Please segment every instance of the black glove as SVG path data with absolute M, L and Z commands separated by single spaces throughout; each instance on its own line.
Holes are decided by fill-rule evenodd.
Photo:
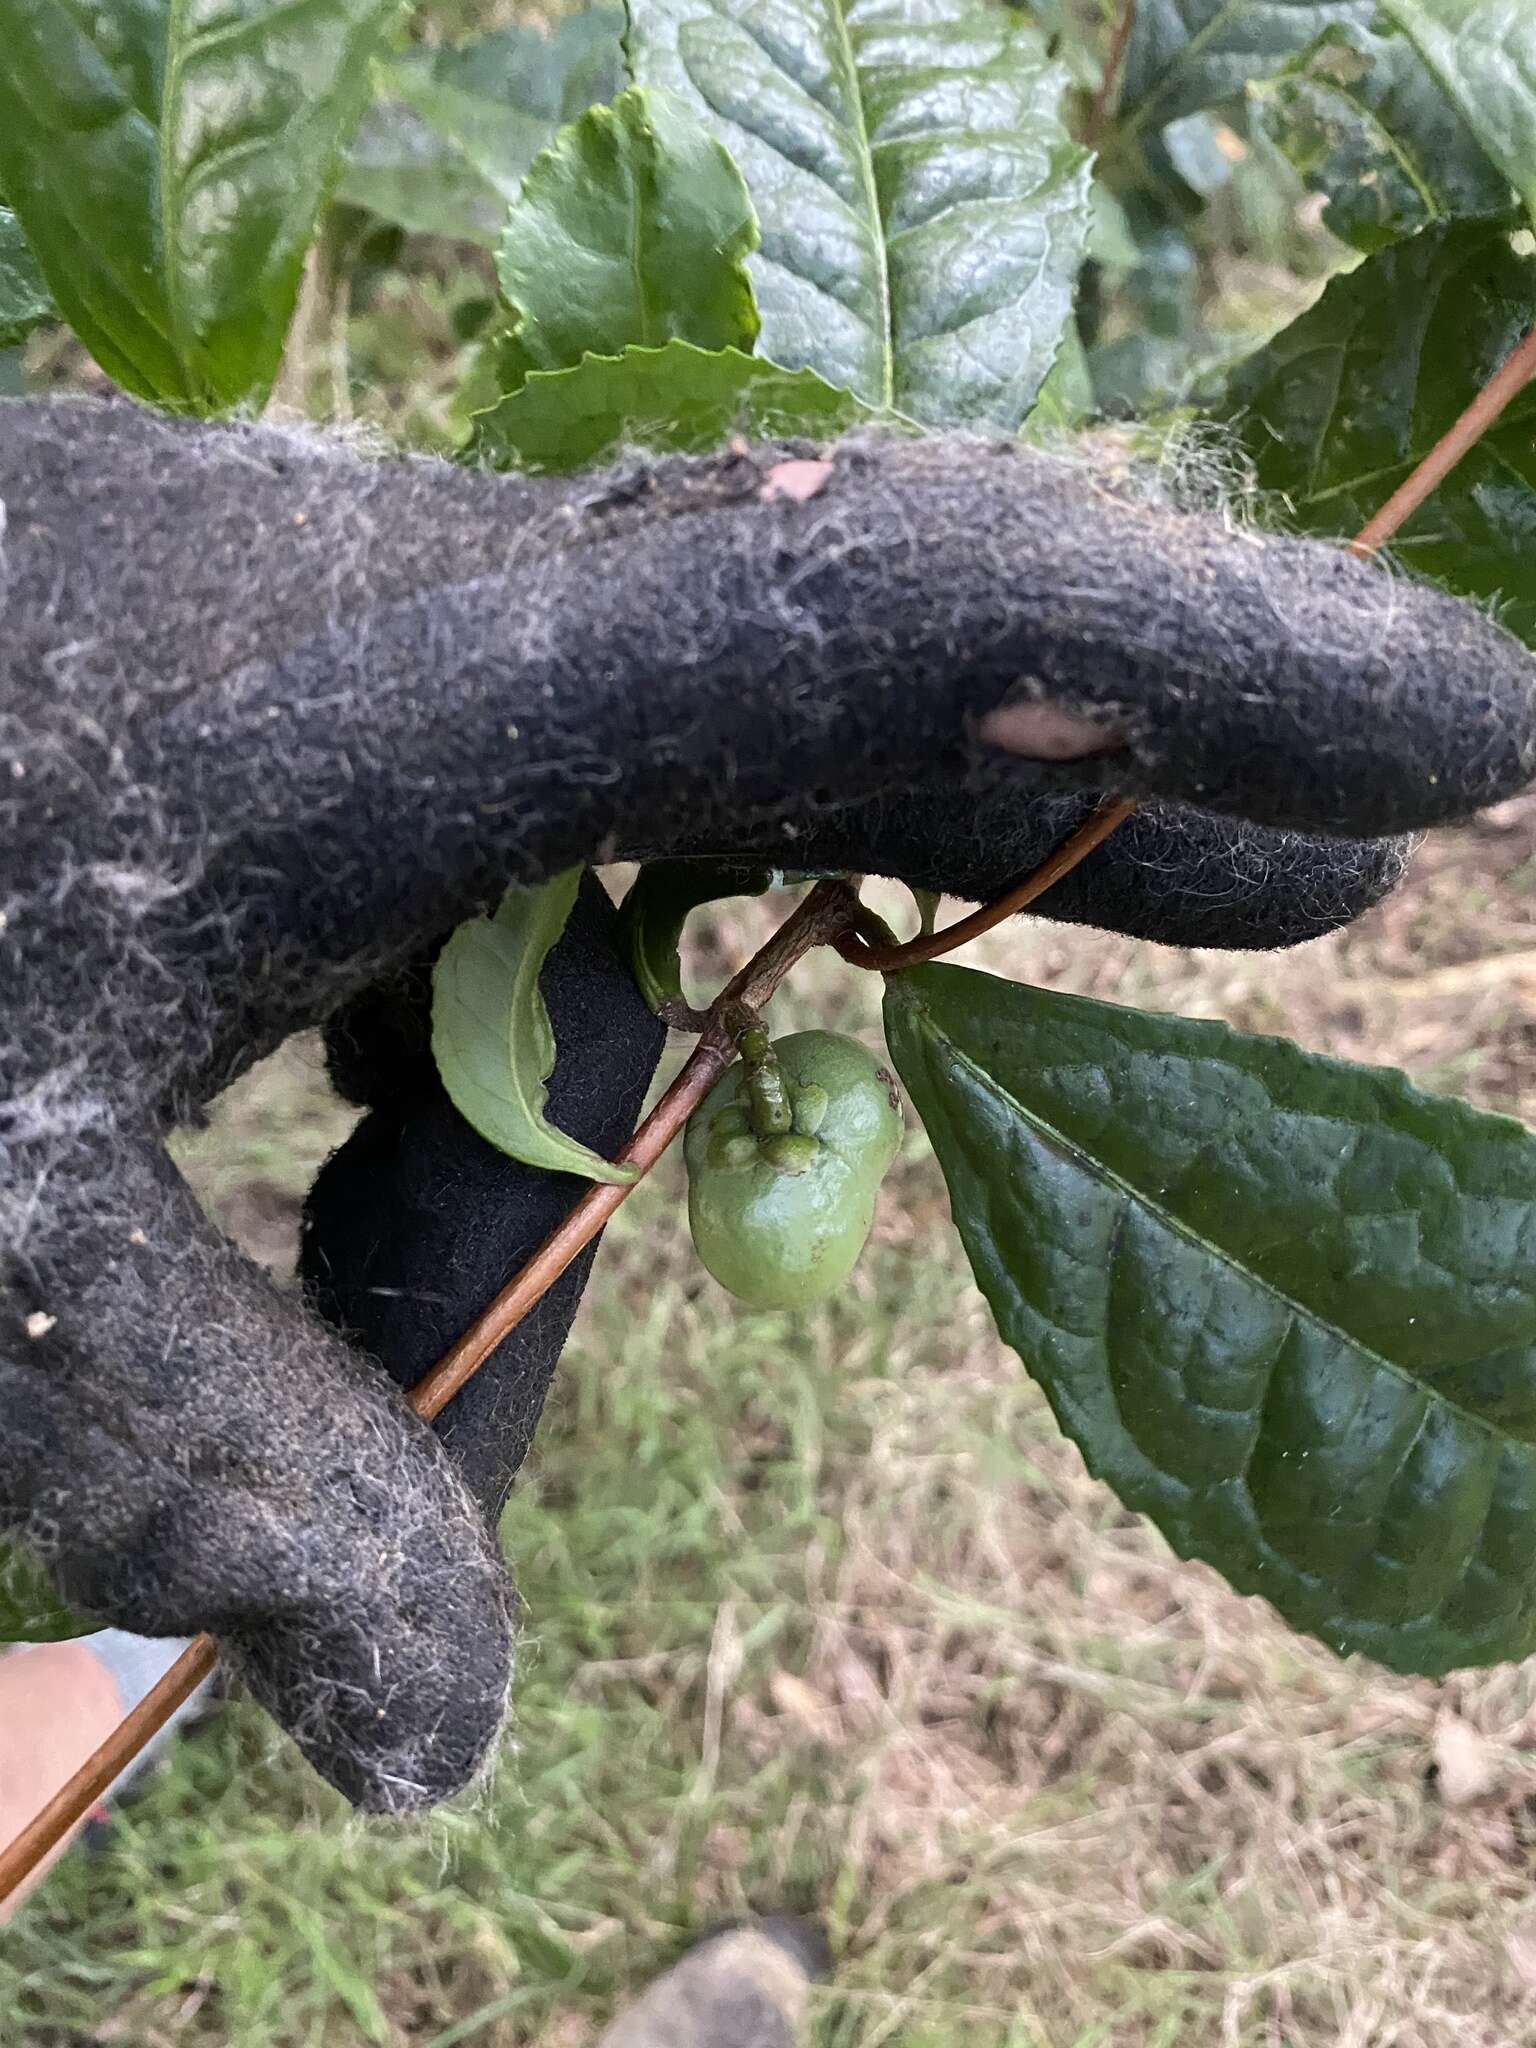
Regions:
M 320 1171 L 307 1200 L 299 1272 L 318 1311 L 409 1388 L 420 1379 L 533 1252 L 590 1184 L 573 1176 L 525 1169 L 481 1138 L 451 1104 L 430 1054 L 430 958 L 341 1008 L 325 1028 L 329 1072 L 342 1094 L 371 1112 Z M 666 1036 L 615 951 L 616 912 L 599 882 L 586 877 L 564 933 L 546 961 L 540 984 L 558 1049 L 546 1109 L 553 1124 L 607 1157 L 618 1151 L 636 1124 Z M 595 1242 L 573 1262 L 444 1412 L 438 1432 L 492 1523 L 528 1448 L 595 1255 Z
M 1181 942 L 1275 945 L 1329 928 L 1373 902 L 1400 872 L 1398 834 L 1512 794 L 1529 776 L 1536 740 L 1531 657 L 1477 612 L 1312 543 L 1246 536 L 1137 502 L 1022 447 L 945 438 L 843 442 L 810 498 L 775 490 L 776 450 L 647 463 L 564 482 L 498 480 L 423 461 L 371 464 L 303 433 L 176 424 L 127 406 L 0 405 L 0 984 L 7 1010 L 0 1056 L 0 1522 L 24 1530 L 80 1605 L 147 1633 L 207 1628 L 320 1769 L 360 1804 L 403 1810 L 468 1779 L 492 1745 L 506 1697 L 512 1605 L 481 1505 L 375 1360 L 410 1380 L 568 1204 L 573 1187 L 491 1156 L 448 1116 L 405 999 L 343 1007 L 417 969 L 477 908 L 575 862 L 694 852 L 873 870 L 975 897 L 1027 870 L 1104 788 L 1149 798 L 1149 807 L 1046 900 L 1050 914 Z M 373 1114 L 316 1185 L 304 1253 L 313 1298 L 375 1355 L 350 1346 L 211 1233 L 163 1154 L 162 1133 L 295 1029 L 331 1016 L 331 1052 Z M 607 915 L 591 887 L 545 982 L 560 1039 L 556 1118 L 604 1148 L 627 1127 L 656 1056 L 656 1032 L 612 958 Z M 442 1419 L 452 1451 L 492 1507 L 523 1450 L 580 1284 L 579 1274 Z

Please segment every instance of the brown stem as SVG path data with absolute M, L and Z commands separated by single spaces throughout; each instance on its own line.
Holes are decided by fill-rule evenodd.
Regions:
M 0 1907 L 101 1799 L 113 1781 L 215 1668 L 218 1654 L 212 1638 L 205 1634 L 195 1637 L 150 1692 L 143 1697 L 77 1771 L 4 1849 L 0 1851 Z
M 639 1167 L 635 1179 L 622 1185 L 594 1183 L 501 1291 L 410 1393 L 410 1404 L 427 1420 L 439 1415 L 648 1174 L 735 1055 L 734 1049 L 707 1030 L 681 1070 L 618 1157 Z
M 1106 58 L 1104 72 L 1092 104 L 1084 132 L 1084 141 L 1091 150 L 1097 147 L 1108 119 L 1111 105 L 1135 25 L 1137 13 L 1137 0 L 1125 0 L 1123 11 Z
M 732 1036 L 721 1020 L 722 1013 L 743 1003 L 759 1009 L 803 954 L 843 930 L 852 918 L 854 898 L 848 884 L 820 883 L 719 996 L 695 1050 L 618 1158 L 639 1168 L 634 1180 L 623 1185 L 594 1183 L 517 1274 L 410 1394 L 411 1405 L 428 1420 L 441 1412 L 651 1170 L 736 1055 Z
M 850 930 L 833 941 L 837 951 L 852 964 L 887 973 L 939 957 L 987 932 L 1037 899 L 1104 841 L 1138 808 L 1135 798 L 1108 799 L 1024 880 L 985 906 L 941 931 L 919 936 L 905 943 L 879 944 Z
M 1349 544 L 1350 551 L 1363 557 L 1375 553 L 1405 524 L 1536 375 L 1536 329 L 1532 329 L 1438 443 Z

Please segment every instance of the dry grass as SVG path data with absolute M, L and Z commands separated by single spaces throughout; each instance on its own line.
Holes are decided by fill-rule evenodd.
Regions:
M 86 2041 L 288 2047 L 369 2040 L 400 2048 L 588 2048 L 619 1996 L 716 1917 L 784 1905 L 825 1915 L 840 1965 L 818 2008 L 817 2048 L 1445 2048 L 1513 2048 L 1536 2039 L 1536 1665 L 1429 1683 L 1340 1662 L 1166 1547 L 1087 1475 L 966 1281 L 934 1165 L 914 1133 L 852 1293 L 814 1317 L 737 1316 L 690 1259 L 672 1160 L 620 1217 L 505 1537 L 532 1612 L 514 1754 L 479 1805 L 411 1833 L 351 1824 L 247 1712 L 196 1738 L 101 1860 L 64 1869 L 8 1939 L 0 1980 L 29 2048 Z M 1429 849 L 1408 892 L 1352 932 L 1279 959 L 1178 953 L 1027 923 L 974 949 L 987 966 L 1120 1000 L 1233 1017 L 1531 1114 L 1536 1083 L 1525 997 L 1536 963 L 1534 807 L 1526 802 Z M 309 1048 L 292 1048 L 189 1154 L 217 1209 L 271 1258 L 292 1235 L 294 1191 L 340 1127 Z M 870 1027 L 871 986 L 819 962 L 783 1007 Z M 753 905 L 722 918 L 717 947 L 745 947 L 762 913 Z

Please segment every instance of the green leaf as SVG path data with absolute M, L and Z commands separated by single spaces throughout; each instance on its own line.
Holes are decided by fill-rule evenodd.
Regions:
M 620 908 L 617 943 L 643 996 L 654 1012 L 685 1001 L 678 946 L 688 917 L 698 907 L 725 897 L 760 894 L 773 885 L 773 871 L 708 860 L 672 860 L 645 864 L 627 893 Z
M 1129 1506 L 1150 1515 L 1181 1554 L 1202 1558 L 1340 1652 L 1363 1650 L 1396 1670 L 1430 1672 L 1524 1656 L 1536 1648 L 1536 1143 L 1520 1124 L 1416 1091 L 1402 1075 L 1308 1055 L 1285 1041 L 1247 1038 L 1218 1023 L 1159 1017 L 932 965 L 891 978 L 885 1011 L 891 1054 L 935 1145 L 967 1252 L 1003 1335 L 1045 1387 L 1062 1426 Z
M 398 0 L 137 0 L 107 9 L 84 0 L 12 0 L 0 57 L 0 176 L 58 306 L 103 367 L 128 391 L 181 408 L 206 413 L 265 396 L 276 371 L 317 210 L 332 181 L 339 151 L 367 98 L 371 59 L 398 10 Z
M 496 263 L 512 329 L 496 346 L 500 390 L 515 393 L 530 372 L 571 369 L 586 354 L 616 355 L 631 346 L 658 348 L 676 337 L 709 351 L 733 347 L 750 353 L 759 322 L 744 261 L 758 242 L 757 225 L 743 179 L 727 152 L 684 106 L 663 94 L 630 89 L 608 107 L 594 106 L 535 161 L 507 220 Z
M 452 934 L 434 969 L 432 1051 L 445 1088 L 462 1115 L 489 1143 L 528 1165 L 618 1185 L 634 1180 L 635 1168 L 613 1164 L 549 1124 L 545 1117 L 546 1083 L 555 1063 L 556 1045 L 538 980 L 545 960 L 564 929 L 580 885 L 582 869 L 577 865 L 539 887 L 510 887 L 494 917 L 470 919 Z
M 58 316 L 15 214 L 0 204 L 0 349 L 15 346 L 37 327 Z
M 762 226 L 763 245 L 750 267 L 763 323 L 759 351 L 787 367 L 808 367 L 880 409 L 896 409 L 926 424 L 979 423 L 1014 430 L 1026 416 L 1053 362 L 1068 320 L 1088 226 L 1089 156 L 1069 137 L 1061 112 L 1070 79 L 1033 26 L 991 0 L 781 0 L 767 13 L 749 0 L 630 0 L 628 50 L 635 80 L 677 92 L 710 124 L 742 169 Z
M 402 99 L 381 101 L 366 111 L 334 193 L 336 198 L 404 231 L 495 246 L 506 211 L 506 200 L 456 146 Z
M 621 444 L 697 452 L 720 446 L 734 431 L 754 438 L 831 437 L 879 416 L 848 392 L 836 390 L 809 370 L 789 371 L 763 359 L 729 349 L 712 353 L 675 339 L 660 349 L 631 348 L 618 357 L 590 355 L 568 371 L 532 373 L 517 392 L 474 418 L 469 456 L 484 463 L 539 472 L 564 472 L 583 468 Z
M 592 103 L 612 99 L 624 83 L 621 44 L 623 17 L 617 9 L 599 7 L 568 15 L 549 27 L 517 23 L 473 38 L 461 45 L 401 60 L 396 72 L 402 96 L 464 149 L 465 156 L 510 200 L 532 161 L 561 125 L 576 119 Z
M 1376 0 L 1140 0 L 1121 78 L 1116 126 L 1126 135 L 1157 130 L 1190 113 L 1241 98 L 1251 82 L 1267 78 L 1332 26 L 1364 27 L 1376 13 Z
M 1254 86 L 1250 102 L 1268 134 L 1311 187 L 1327 195 L 1326 224 L 1337 237 L 1368 254 L 1442 219 L 1509 216 L 1515 207 L 1511 181 L 1496 168 L 1469 126 L 1403 33 L 1331 27 L 1272 79 Z
M 1032 18 L 1048 37 L 1051 47 L 1069 68 L 1074 84 L 1092 94 L 1102 84 L 1107 44 L 1101 19 L 1096 18 L 1096 10 L 1085 10 L 1078 0 L 1031 0 L 1029 11 Z
M 465 94 L 543 120 L 551 132 L 596 101 L 613 97 L 623 85 L 624 73 L 621 44 L 625 18 L 620 5 L 598 5 L 562 13 L 556 21 L 547 18 L 552 10 L 528 10 L 545 16 L 540 22 L 514 23 L 423 55 L 434 77 Z
M 1026 434 L 1052 436 L 1075 430 L 1093 413 L 1095 406 L 1093 381 L 1086 354 L 1076 326 L 1072 325 L 1066 331 L 1055 363 L 1041 386 L 1034 405 L 1024 425 Z
M 97 1631 L 101 1624 L 73 1613 L 61 1601 L 50 1578 L 27 1546 L 11 1535 L 0 1535 L 0 1644 L 58 1641 Z
M 1440 438 L 1536 321 L 1536 263 L 1499 228 L 1470 223 L 1429 229 L 1333 281 L 1315 306 L 1242 365 L 1231 384 L 1228 407 L 1263 489 L 1283 496 L 1298 526 L 1339 539 L 1354 534 Z M 1408 566 L 1455 592 L 1499 601 L 1508 627 L 1536 645 L 1536 389 L 1526 390 L 1393 541 L 1394 551 Z
M 365 116 L 338 194 L 409 230 L 496 244 L 509 204 L 535 157 L 563 123 L 574 119 L 593 102 L 612 98 L 622 83 L 619 12 L 596 8 L 566 16 L 548 29 L 518 23 L 471 39 L 458 47 L 410 52 L 379 67 L 384 101 Z
M 1536 11 L 1529 0 L 1380 0 L 1381 8 L 1402 26 L 1484 147 L 1516 189 L 1532 218 L 1536 221 Z

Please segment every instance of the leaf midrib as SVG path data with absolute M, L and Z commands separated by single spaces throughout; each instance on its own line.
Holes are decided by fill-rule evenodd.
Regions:
M 190 371 L 180 290 L 181 265 L 179 260 L 180 208 L 173 203 L 173 168 L 170 140 L 178 121 L 183 71 L 187 54 L 184 18 L 189 0 L 171 0 L 166 20 L 166 65 L 161 101 L 157 148 L 163 287 L 171 331 L 171 344 Z
M 1165 95 L 1168 82 L 1234 18 L 1243 0 L 1228 0 L 1203 28 L 1192 35 L 1159 74 L 1140 105 L 1123 125 L 1123 133 L 1128 137 L 1135 136 L 1145 123 L 1149 113 Z
M 1536 1454 L 1536 1445 L 1499 1428 L 1446 1393 L 1417 1379 L 1407 1368 L 1384 1355 L 1309 1306 L 1295 1301 L 1276 1285 L 1211 1242 L 1017 1098 L 995 1076 L 979 1065 L 933 1018 L 920 997 L 909 991 L 905 998 L 917 1013 L 919 1025 L 937 1042 L 942 1042 L 988 1093 L 1013 1110 L 1023 1122 L 1050 1139 L 1092 1175 L 1114 1187 L 1125 1198 L 1156 1217 L 1165 1228 L 1230 1271 L 1241 1276 L 1299 1320 L 1331 1336 L 1426 1400 L 1440 1402 L 1499 1446 Z
M 895 356 L 888 245 L 873 172 L 873 148 L 857 59 L 847 21 L 847 0 L 828 0 L 835 24 L 854 116 L 859 176 L 872 229 L 876 263 L 881 367 L 881 407 L 888 409 L 894 405 L 895 381 Z
M 1307 81 L 1323 97 L 1335 97 L 1355 113 L 1369 133 L 1376 137 L 1384 154 L 1394 161 L 1409 182 L 1431 221 L 1439 221 L 1446 216 L 1425 176 L 1421 174 L 1414 159 L 1377 112 L 1362 98 L 1351 92 L 1347 84 L 1322 76 L 1306 74 Z
M 1440 35 L 1454 47 L 1464 38 L 1472 40 L 1476 24 L 1471 18 L 1458 27 L 1442 29 L 1432 21 L 1416 15 L 1405 18 L 1391 7 L 1391 17 L 1419 57 L 1450 103 L 1476 136 L 1477 108 L 1466 106 L 1458 83 L 1439 55 L 1431 53 L 1429 37 Z M 1536 215 L 1536 172 L 1520 182 L 1499 163 L 1490 157 L 1500 175 L 1509 177 L 1512 190 L 1517 192 L 1527 209 Z M 1500 47 L 1507 52 L 1506 43 Z

